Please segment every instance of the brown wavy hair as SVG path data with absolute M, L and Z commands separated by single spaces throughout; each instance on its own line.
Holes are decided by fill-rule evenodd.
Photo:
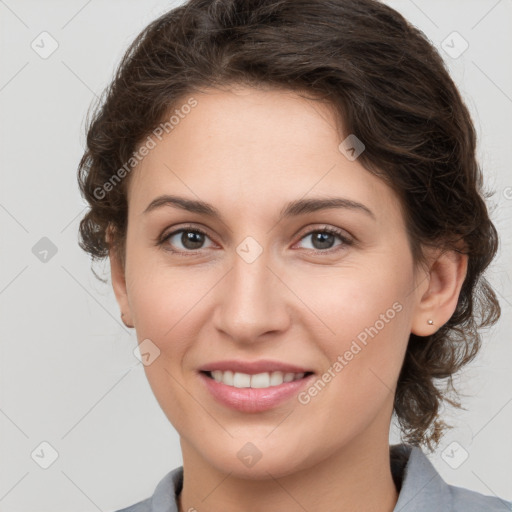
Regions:
M 189 95 L 208 87 L 228 88 L 233 84 L 285 89 L 329 102 L 346 136 L 353 133 L 367 146 L 358 159 L 368 171 L 382 178 L 398 195 L 406 222 L 409 241 L 415 262 L 425 263 L 424 247 L 435 246 L 468 254 L 468 268 L 455 311 L 450 320 L 431 336 L 419 337 L 411 333 L 395 394 L 394 411 L 406 442 L 434 449 L 448 425 L 439 418 L 439 408 L 443 401 L 462 409 L 452 376 L 475 357 L 481 345 L 480 329 L 494 324 L 500 316 L 500 305 L 483 273 L 497 252 L 498 235 L 486 208 L 481 169 L 475 157 L 476 136 L 469 112 L 437 51 L 422 32 L 410 24 L 395 10 L 375 0 L 191 0 L 151 22 L 131 44 L 87 125 L 87 146 L 78 168 L 79 189 L 90 207 L 80 223 L 80 246 L 96 260 L 107 256 L 111 244 L 124 262 L 127 209 L 126 186 L 130 175 L 128 171 L 118 185 L 106 187 L 134 154 L 141 142 Z

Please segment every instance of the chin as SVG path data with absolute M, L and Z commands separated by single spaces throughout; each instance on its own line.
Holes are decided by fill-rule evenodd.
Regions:
M 296 443 L 286 445 L 285 439 L 281 438 L 273 440 L 263 438 L 255 439 L 246 436 L 242 439 L 230 439 L 229 443 L 223 445 L 217 442 L 209 444 L 205 451 L 198 450 L 206 460 L 220 472 L 227 474 L 237 478 L 259 480 L 264 480 L 271 477 L 281 478 L 314 465 L 323 458 L 312 447 L 312 443 L 301 442 L 299 447 Z M 304 450 L 304 446 L 308 446 L 309 451 L 313 450 L 316 456 Z M 220 448 L 212 451 L 212 446 Z

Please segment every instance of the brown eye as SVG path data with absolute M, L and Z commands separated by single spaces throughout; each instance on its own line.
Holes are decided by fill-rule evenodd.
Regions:
M 168 245 L 172 246 L 168 249 L 174 252 L 188 252 L 202 249 L 206 239 L 209 239 L 205 232 L 197 228 L 184 228 L 170 233 L 161 240 L 162 245 L 166 246 Z
M 311 239 L 311 243 L 312 247 L 307 248 L 309 249 L 321 252 L 326 252 L 338 246 L 342 247 L 352 245 L 352 241 L 344 236 L 343 232 L 337 229 L 331 228 L 324 228 L 311 231 L 304 236 L 301 240 Z M 340 244 L 335 245 L 336 239 L 341 240 Z

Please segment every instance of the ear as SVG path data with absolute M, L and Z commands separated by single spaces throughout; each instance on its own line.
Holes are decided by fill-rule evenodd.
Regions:
M 111 271 L 111 276 L 112 284 L 116 299 L 120 308 L 123 321 L 127 327 L 133 327 L 133 320 L 128 299 L 125 275 L 124 263 L 121 260 L 119 253 L 111 242 L 112 238 L 110 229 L 107 232 L 107 239 L 109 247 L 109 256 Z
M 412 320 L 411 333 L 420 336 L 428 336 L 435 332 L 450 319 L 456 309 L 461 288 L 466 275 L 468 259 L 467 255 L 453 250 L 435 254 L 427 274 L 426 285 L 421 287 Z M 429 319 L 434 324 L 428 324 Z

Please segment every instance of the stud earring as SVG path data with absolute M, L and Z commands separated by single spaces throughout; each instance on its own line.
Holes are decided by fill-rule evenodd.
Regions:
M 121 313 L 121 318 L 125 326 L 129 328 L 133 328 L 135 326 L 127 324 L 124 319 L 124 313 Z
M 430 319 L 426 322 L 430 325 L 433 325 L 434 323 L 432 319 Z

